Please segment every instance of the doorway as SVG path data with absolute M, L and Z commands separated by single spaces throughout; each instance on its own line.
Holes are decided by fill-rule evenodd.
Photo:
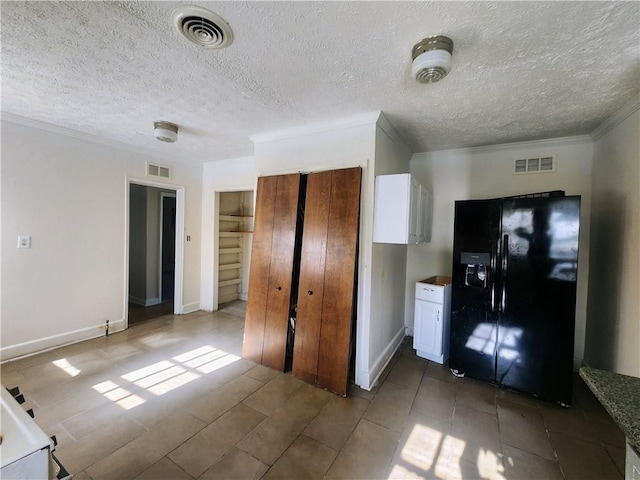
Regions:
M 245 312 L 248 289 L 248 278 L 253 228 L 253 210 L 254 196 L 253 191 L 246 191 L 234 191 L 216 192 L 217 218 L 217 257 L 215 263 L 217 267 L 215 275 L 217 286 L 214 297 L 215 304 L 214 308 L 227 311 L 232 310 L 236 313 Z
M 128 182 L 128 233 L 127 237 L 128 257 L 128 282 L 126 306 L 128 325 L 157 317 L 180 312 L 175 300 L 177 291 L 182 289 L 175 283 L 181 276 L 175 274 L 182 269 L 177 260 L 177 243 L 182 237 L 177 237 L 178 209 L 177 191 L 166 187 Z
M 160 206 L 161 210 L 160 217 L 161 226 L 160 227 L 160 268 L 161 274 L 159 279 L 160 283 L 160 302 L 163 303 L 169 302 L 173 305 L 175 286 L 174 282 L 175 278 L 175 245 L 176 223 L 176 198 L 175 193 L 167 193 L 163 191 L 160 194 L 161 199 Z

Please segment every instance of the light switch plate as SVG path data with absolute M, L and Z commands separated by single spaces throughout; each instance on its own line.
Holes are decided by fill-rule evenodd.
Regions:
M 18 247 L 16 248 L 23 249 L 27 249 L 31 248 L 31 236 L 24 235 L 20 235 L 19 237 L 18 235 Z

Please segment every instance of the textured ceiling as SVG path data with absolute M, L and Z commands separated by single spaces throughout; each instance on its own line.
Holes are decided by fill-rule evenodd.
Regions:
M 589 133 L 640 90 L 640 2 L 191 2 L 216 12 L 228 21 L 235 36 L 232 46 L 219 51 L 202 49 L 181 38 L 171 23 L 171 12 L 180 2 L 8 2 L 0 2 L 1 23 L 2 111 L 131 145 L 150 153 L 196 163 L 253 154 L 251 135 L 382 110 L 415 152 L 539 139 Z M 413 45 L 426 36 L 445 33 L 455 42 L 452 73 L 437 85 L 417 84 L 410 76 L 410 56 Z M 163 119 L 180 125 L 179 142 L 170 145 L 156 141 L 152 134 L 152 121 Z

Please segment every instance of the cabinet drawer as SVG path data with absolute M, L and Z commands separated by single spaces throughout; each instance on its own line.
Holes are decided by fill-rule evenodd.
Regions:
M 438 303 L 443 303 L 444 299 L 444 287 L 420 282 L 416 282 L 416 287 L 415 298 L 418 299 Z

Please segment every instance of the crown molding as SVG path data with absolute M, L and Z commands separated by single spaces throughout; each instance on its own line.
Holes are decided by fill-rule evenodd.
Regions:
M 256 134 L 249 137 L 254 144 L 260 144 L 290 138 L 298 137 L 331 131 L 351 128 L 366 125 L 375 125 L 382 113 L 381 110 L 324 122 L 317 123 L 275 131 Z
M 432 154 L 445 152 L 474 154 L 475 153 L 482 153 L 506 150 L 516 148 L 531 148 L 548 147 L 567 146 L 585 144 L 590 144 L 592 141 L 589 135 L 576 135 L 578 136 L 563 137 L 530 141 L 519 142 L 491 145 L 444 150 L 437 150 L 415 153 L 411 159 L 426 158 Z
M 633 96 L 632 98 L 616 111 L 589 134 L 593 142 L 599 139 L 614 128 L 623 121 L 640 109 L 640 93 Z
M 93 143 L 142 155 L 151 159 L 160 160 L 174 164 L 178 163 L 186 165 L 197 166 L 190 163 L 177 160 L 173 157 L 161 155 L 151 152 L 139 147 L 103 137 L 82 132 L 68 128 L 24 117 L 4 111 L 0 111 L 0 119 L 7 122 L 35 129 Z

